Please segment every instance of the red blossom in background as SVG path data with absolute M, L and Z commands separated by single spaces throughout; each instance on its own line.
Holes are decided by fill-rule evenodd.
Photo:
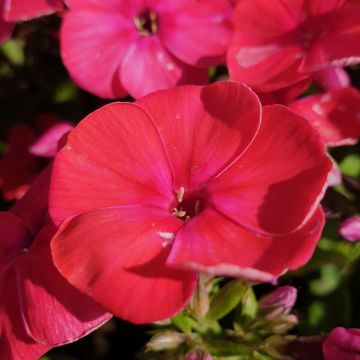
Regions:
M 32 186 L 22 200 L 15 204 L 9 212 L 0 212 L 0 225 L 2 229 L 0 251 L 0 281 L 2 285 L 0 296 L 0 359 L 5 360 L 29 360 L 36 359 L 52 347 L 74 341 L 87 334 L 105 322 L 111 316 L 106 313 L 90 299 L 71 286 L 59 273 L 53 264 L 50 249 L 50 240 L 56 229 L 49 221 L 47 213 L 47 202 L 50 168 L 48 168 L 35 180 Z
M 206 68 L 225 62 L 225 54 L 231 32 L 230 24 L 231 8 L 227 0 L 210 0 L 206 1 L 184 0 L 114 0 L 110 1 L 66 0 L 69 9 L 63 20 L 61 34 L 61 52 L 64 63 L 75 83 L 86 90 L 102 98 L 124 97 L 128 94 L 136 98 L 156 90 L 189 83 L 206 83 L 208 76 Z
M 2 16 L 4 20 L 11 22 L 15 22 L 27 20 L 46 15 L 50 14 L 63 9 L 63 5 L 62 0 L 2 0 Z
M 37 115 L 37 120 L 35 130 L 25 125 L 19 125 L 11 129 L 8 142 L 8 149 L 4 156 L 0 159 L 0 186 L 4 199 L 8 201 L 20 199 L 26 192 L 32 181 L 48 163 L 50 158 L 54 157 L 57 151 L 58 141 L 67 133 L 72 129 L 73 125 L 59 117 L 48 114 Z
M 335 67 L 352 65 L 360 62 L 360 32 L 358 15 L 360 11 L 360 3 L 356 0 L 294 0 L 290 1 L 274 0 L 270 1 L 256 0 L 240 0 L 235 10 L 235 34 L 228 52 L 228 65 L 231 78 L 246 83 L 260 91 L 270 91 L 286 87 L 328 67 Z
M 341 327 L 337 327 L 331 331 L 324 341 L 322 345 L 323 350 L 324 360 L 360 360 L 360 329 L 346 329 Z
M 220 82 L 205 87 L 189 86 L 154 93 L 138 100 L 135 104 L 123 103 L 110 104 L 89 115 L 70 134 L 67 143 L 55 158 L 50 195 L 51 216 L 60 229 L 52 240 L 52 251 L 56 266 L 71 283 L 119 317 L 137 323 L 151 322 L 173 316 L 187 304 L 195 288 L 198 271 L 262 281 L 273 281 L 288 269 L 298 268 L 309 260 L 322 230 L 324 219 L 319 205 L 332 164 L 316 131 L 305 121 L 283 106 L 277 105 L 262 108 L 256 95 L 244 85 L 230 82 Z
M 324 94 L 316 94 L 300 99 L 289 104 L 292 109 L 311 123 L 318 130 L 326 145 L 333 147 L 338 146 L 355 144 L 358 140 L 360 136 L 360 92 L 355 88 L 347 87 L 345 88 L 336 88 Z

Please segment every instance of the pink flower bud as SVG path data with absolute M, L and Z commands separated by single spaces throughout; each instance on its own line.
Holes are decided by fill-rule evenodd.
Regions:
M 210 354 L 206 353 L 201 350 L 192 350 L 194 351 L 190 351 L 185 357 L 185 360 L 213 360 L 213 359 Z
M 360 239 L 360 216 L 356 215 L 347 219 L 341 224 L 340 229 L 340 233 L 343 238 L 349 241 L 354 241 L 352 242 L 359 241 Z
M 297 296 L 297 288 L 290 286 L 284 286 L 276 289 L 262 298 L 260 301 L 260 309 L 267 310 L 278 309 L 277 314 L 278 315 L 285 312 L 289 312 L 295 304 Z
M 323 342 L 323 352 L 325 360 L 356 360 L 360 359 L 360 329 L 347 329 L 340 327 L 336 327 L 338 328 L 333 329 Z

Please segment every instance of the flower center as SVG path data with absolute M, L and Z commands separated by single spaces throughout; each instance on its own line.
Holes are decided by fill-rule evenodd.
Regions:
M 185 193 L 185 187 L 180 187 L 178 191 L 176 200 L 177 204 L 172 210 L 172 214 L 179 218 L 183 220 L 187 220 L 195 216 L 201 212 L 206 206 L 207 202 L 206 195 L 204 191 L 190 192 Z
M 157 17 L 155 13 L 152 11 L 146 10 L 138 16 L 134 18 L 134 24 L 140 35 L 144 36 L 148 36 L 157 33 L 158 29 Z

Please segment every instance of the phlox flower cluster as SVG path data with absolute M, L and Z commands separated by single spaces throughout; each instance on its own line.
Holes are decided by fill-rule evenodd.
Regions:
M 345 173 L 329 155 L 336 147 L 355 146 L 360 136 L 360 94 L 345 68 L 360 63 L 360 2 L 356 0 L 237 0 L 0 0 L 0 42 L 26 40 L 28 26 L 42 26 L 39 17 L 48 16 L 59 23 L 58 33 L 51 35 L 66 82 L 76 94 L 66 105 L 45 106 L 38 100 L 34 114 L 21 113 L 25 121 L 9 127 L 0 144 L 0 189 L 4 205 L 0 214 L 0 360 L 36 360 L 52 348 L 76 341 L 101 326 L 113 316 L 135 324 L 147 324 L 170 319 L 183 311 L 187 314 L 202 292 L 210 299 L 218 290 L 205 289 L 203 274 L 208 280 L 235 278 L 244 282 L 246 289 L 257 283 L 278 284 L 284 275 L 307 264 L 313 255 L 325 225 L 334 212 L 326 194 L 341 190 L 341 196 L 353 200 L 347 189 L 358 191 L 356 179 Z M 297 298 L 297 288 L 286 284 L 260 298 L 257 310 L 271 335 L 282 336 L 302 319 L 291 313 Z M 315 344 L 323 359 L 358 359 L 360 346 L 359 329 L 336 327 Z M 347 250 L 359 240 L 359 216 L 354 213 L 356 205 L 337 209 L 340 226 L 337 234 Z M 173 338 L 184 346 L 184 359 L 217 359 L 210 347 L 176 332 Z M 211 301 L 202 301 L 200 308 L 202 326 L 211 318 Z M 4 70 L 15 76 L 18 64 L 11 64 Z M 37 89 L 29 80 L 29 92 L 35 97 Z M 35 60 L 29 55 L 28 67 Z

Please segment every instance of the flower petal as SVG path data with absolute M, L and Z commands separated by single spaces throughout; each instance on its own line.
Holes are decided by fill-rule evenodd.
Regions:
M 139 204 L 151 204 L 168 209 L 172 195 L 172 174 L 158 132 L 149 116 L 137 105 L 126 103 L 116 103 L 105 106 L 89 115 L 69 134 L 67 143 L 58 154 L 55 159 L 50 191 L 50 214 L 57 225 L 68 217 L 98 208 L 118 205 Z
M 300 64 L 303 53 L 296 28 L 301 20 L 303 5 L 303 0 L 294 0 L 290 2 L 277 1 L 243 0 L 238 3 L 234 14 L 235 30 L 233 40 L 228 52 L 228 65 L 231 78 L 235 80 L 244 82 L 260 91 L 271 91 L 288 86 L 305 78 L 306 74 L 300 74 L 297 70 Z M 264 17 L 258 14 L 267 14 Z
M 47 15 L 60 10 L 64 8 L 61 0 L 34 0 L 30 1 L 26 0 L 4 0 L 3 11 L 3 16 L 6 21 L 13 21 L 15 22 L 27 20 L 45 15 Z
M 15 215 L 10 212 L 0 212 L 0 225 L 1 231 L 0 254 L 0 262 L 1 266 L 5 267 L 8 262 L 11 262 L 21 253 L 22 249 L 27 248 L 29 245 L 28 239 L 29 235 L 28 229 L 21 219 L 20 219 Z
M 34 155 L 47 158 L 51 158 L 55 156 L 58 150 L 58 143 L 61 138 L 73 128 L 73 125 L 68 122 L 60 122 L 54 124 L 47 129 L 29 148 L 29 152 Z
M 1 19 L 0 20 L 0 44 L 1 44 L 11 36 L 11 33 L 13 28 L 13 24 L 6 22 Z
M 0 299 L 0 356 L 1 360 L 36 360 L 47 351 L 51 348 L 37 343 L 31 338 L 26 333 L 19 309 L 19 302 L 17 294 L 16 275 L 15 269 L 12 267 L 5 271 L 1 268 L 0 277 L 1 288 Z
M 50 249 L 50 240 L 56 229 L 52 226 L 45 226 L 35 239 L 29 250 L 17 261 L 17 281 L 22 317 L 26 326 L 27 333 L 38 342 L 46 345 L 55 346 L 74 341 L 94 330 L 108 320 L 112 316 L 107 313 L 89 297 L 81 293 L 63 278 L 53 264 Z
M 331 161 L 327 156 L 324 150 L 324 146 L 316 130 L 310 126 L 301 118 L 284 106 L 278 105 L 264 106 L 263 115 L 263 123 L 254 141 L 245 153 L 229 168 L 209 184 L 210 201 L 217 210 L 246 227 L 255 231 L 266 234 L 283 234 L 291 232 L 301 227 L 315 211 L 326 187 L 327 177 L 333 166 Z
M 358 15 L 360 12 L 360 3 L 356 0 L 345 1 L 341 0 L 332 2 L 339 3 L 333 13 L 320 37 L 314 43 L 306 54 L 299 70 L 302 71 L 318 71 L 330 65 L 335 67 L 352 65 L 360 63 L 360 41 L 359 20 Z
M 212 208 L 208 208 L 187 222 L 178 232 L 168 260 L 167 264 L 177 268 L 192 269 L 218 275 L 233 276 L 251 280 L 270 282 L 289 269 L 295 269 L 305 264 L 311 257 L 321 233 L 324 223 L 324 216 L 320 208 L 316 212 L 310 221 L 302 228 L 292 234 L 280 236 L 266 236 L 250 231 L 238 224 L 225 217 Z
M 90 8 L 83 10 L 70 10 L 64 17 L 61 30 L 61 55 L 64 63 L 74 81 L 80 86 L 86 90 L 100 97 L 107 98 L 124 97 L 127 93 L 123 87 L 117 72 L 131 45 L 139 37 L 131 20 L 124 17 L 120 11 L 112 11 L 109 9 L 102 9 L 99 7 Z
M 47 214 L 48 206 L 49 184 L 52 167 L 50 165 L 40 173 L 35 179 L 27 192 L 22 199 L 21 199 L 11 208 L 11 212 L 21 219 L 27 227 L 29 233 L 33 236 L 38 233 L 39 230 L 48 219 L 48 212 Z
M 355 88 L 347 87 L 349 88 L 335 88 L 325 94 L 317 94 L 300 99 L 290 104 L 292 109 L 311 123 L 319 132 L 325 143 L 329 146 L 334 146 L 351 145 L 356 143 L 360 136 L 360 92 Z
M 183 63 L 174 57 L 165 49 L 160 41 L 158 36 L 143 36 L 134 44 L 121 65 L 120 76 L 122 82 L 127 91 L 135 98 L 140 97 L 157 90 L 169 88 L 185 83 L 190 83 L 197 84 L 206 83 L 208 76 L 207 71 L 194 68 Z
M 52 241 L 52 251 L 54 259 L 56 265 L 68 280 L 82 291 L 90 295 L 108 310 L 121 318 L 136 323 L 145 323 L 164 319 L 174 315 L 186 305 L 195 289 L 197 273 L 168 268 L 165 263 L 177 229 L 182 225 L 182 221 L 162 210 L 146 206 L 134 206 L 132 207 L 118 207 L 102 209 L 90 212 L 68 220 L 62 225 Z
M 29 185 L 41 168 L 38 159 L 28 152 L 28 148 L 36 139 L 35 133 L 28 127 L 24 125 L 20 125 L 12 128 L 9 138 L 8 145 L 8 150 L 0 161 L 0 184 L 5 200 L 19 200 L 25 194 L 28 189 Z
M 219 64 L 225 60 L 224 57 L 231 34 L 231 25 L 230 20 L 231 12 L 231 8 L 227 0 L 207 0 L 209 1 L 195 2 L 189 6 L 184 7 L 173 12 L 159 14 L 159 36 L 162 42 L 167 49 L 178 58 L 188 64 L 195 66 L 201 66 L 205 67 Z
M 253 139 L 260 125 L 260 103 L 255 94 L 248 88 L 241 84 L 230 82 L 220 82 L 204 87 L 184 87 L 148 95 L 136 102 L 151 115 L 159 129 L 175 174 L 175 188 L 183 187 L 187 189 L 195 188 L 205 182 L 220 171 L 232 161 L 236 159 L 249 145 Z

